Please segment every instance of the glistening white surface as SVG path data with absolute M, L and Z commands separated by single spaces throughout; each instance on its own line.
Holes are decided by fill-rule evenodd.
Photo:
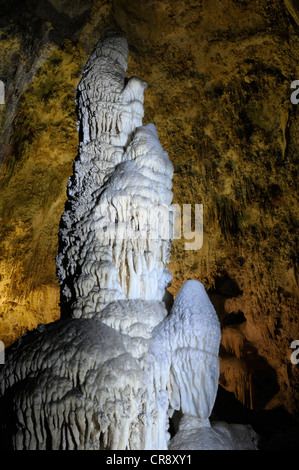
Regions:
M 124 34 L 109 34 L 98 44 L 87 65 L 78 89 L 79 127 L 81 139 L 78 156 L 74 166 L 74 176 L 69 180 L 68 195 L 68 207 L 63 216 L 63 226 L 60 231 L 61 237 L 61 248 L 57 258 L 58 273 L 65 300 L 69 305 L 74 318 L 91 317 L 112 301 L 119 299 L 129 299 L 162 300 L 167 286 L 172 278 L 166 266 L 170 259 L 170 239 L 166 231 L 170 223 L 170 217 L 166 210 L 172 201 L 172 185 L 173 167 L 166 153 L 161 146 L 155 126 L 151 124 L 142 127 L 143 107 L 143 94 L 146 84 L 136 77 L 126 80 L 126 73 L 128 48 Z M 165 217 L 159 218 L 162 210 Z M 162 226 L 158 225 L 161 218 Z
M 170 448 L 207 448 L 225 437 L 234 448 L 240 447 L 235 437 L 227 433 L 227 426 L 220 424 L 211 429 L 209 419 L 217 392 L 219 372 L 218 352 L 221 334 L 217 315 L 201 283 L 197 281 L 187 281 L 180 290 L 169 315 L 162 300 L 171 277 L 167 267 L 170 256 L 169 227 L 171 223 L 168 207 L 172 201 L 172 186 L 173 166 L 161 145 L 154 124 L 142 125 L 144 83 L 136 77 L 126 80 L 127 41 L 123 33 L 108 33 L 98 44 L 87 65 L 80 83 L 78 100 L 80 144 L 73 175 L 68 184 L 68 202 L 62 221 L 57 267 L 62 293 L 63 309 L 68 309 L 70 318 L 45 326 L 23 336 L 10 350 L 0 376 L 1 407 L 5 408 L 6 424 L 4 431 L 14 449 L 112 449 L 161 450 Z M 180 410 L 185 416 L 174 439 L 170 441 L 169 420 L 175 410 Z

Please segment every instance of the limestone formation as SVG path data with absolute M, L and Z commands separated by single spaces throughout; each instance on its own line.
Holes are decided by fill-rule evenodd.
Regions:
M 172 220 L 171 213 L 173 167 L 161 145 L 154 124 L 142 126 L 144 82 L 135 77 L 127 80 L 125 72 L 128 47 L 123 33 L 108 33 L 98 44 L 87 65 L 79 87 L 78 100 L 80 147 L 68 189 L 69 200 L 62 220 L 60 235 L 61 241 L 57 264 L 63 299 L 62 306 L 69 316 L 23 336 L 10 349 L 0 377 L 2 414 L 5 418 L 2 428 L 3 441 L 12 449 L 134 449 L 167 449 L 170 444 L 169 419 L 175 410 L 181 411 L 188 419 L 206 429 L 210 429 L 209 419 L 217 392 L 219 372 L 218 354 L 221 334 L 218 318 L 202 284 L 197 281 L 188 281 L 181 287 L 169 316 L 163 298 L 171 277 L 167 267 L 170 253 Z
M 113 36 L 100 42 L 88 62 L 79 87 L 78 103 L 81 141 L 72 179 L 69 184 L 69 206 L 63 216 L 64 226 L 61 230 L 62 249 L 57 259 L 58 271 L 64 297 L 71 306 L 71 316 L 76 317 L 89 317 L 98 312 L 112 300 L 136 298 L 161 301 L 171 277 L 165 265 L 169 262 L 170 239 L 163 239 L 163 227 L 153 236 L 151 229 L 159 211 L 169 207 L 172 200 L 171 192 L 173 168 L 167 154 L 162 148 L 154 124 L 142 126 L 143 108 L 143 94 L 146 84 L 136 77 L 126 80 L 126 63 L 128 48 L 123 35 Z M 163 223 L 169 224 L 168 213 Z

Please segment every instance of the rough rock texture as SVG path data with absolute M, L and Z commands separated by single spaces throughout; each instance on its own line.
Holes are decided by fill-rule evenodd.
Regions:
M 126 2 L 122 0 L 101 2 L 33 1 L 26 3 L 14 0 L 10 3 L 1 1 L 0 29 L 1 35 L 0 79 L 6 84 L 6 106 L 0 105 L 2 162 L 0 194 L 1 229 L 1 304 L 0 337 L 8 346 L 26 330 L 59 318 L 59 287 L 56 276 L 57 235 L 66 197 L 65 189 L 77 150 L 75 91 L 86 61 L 102 33 L 109 27 L 126 31 L 130 47 L 128 74 L 138 74 L 149 84 L 144 122 L 155 122 L 160 139 L 174 165 L 174 203 L 204 203 L 204 245 L 198 252 L 186 251 L 178 240 L 174 242 L 170 267 L 173 277 L 171 292 L 175 295 L 184 280 L 191 278 L 200 280 L 208 290 L 221 322 L 223 343 L 220 349 L 220 383 L 248 407 L 258 410 L 283 406 L 291 413 L 298 413 L 298 366 L 292 364 L 290 344 L 298 335 L 298 261 L 297 254 L 298 198 L 298 107 L 290 103 L 290 84 L 299 74 L 295 52 L 298 48 L 298 8 L 295 1 L 179 1 Z
M 209 419 L 215 402 L 219 377 L 219 348 L 221 336 L 219 320 L 202 284 L 195 280 L 186 282 L 178 292 L 169 316 L 162 300 L 171 277 L 165 265 L 169 260 L 171 211 L 160 212 L 171 204 L 173 167 L 160 144 L 154 124 L 142 125 L 144 83 L 137 78 L 126 79 L 128 47 L 124 33 L 107 33 L 99 42 L 86 66 L 79 88 L 79 153 L 68 189 L 69 200 L 62 218 L 61 241 L 57 264 L 63 299 L 62 306 L 72 318 L 41 326 L 32 334 L 25 335 L 12 346 L 0 375 L 1 441 L 4 447 L 19 450 L 49 450 L 166 449 L 170 446 L 196 449 L 202 446 L 212 449 L 219 448 L 217 432 L 212 435 Z M 170 442 L 169 419 L 176 410 L 183 414 L 178 432 Z M 227 436 L 222 437 L 224 448 L 235 448 L 228 425 Z M 191 421 L 193 435 L 187 446 L 183 443 Z M 238 425 L 244 431 L 246 449 L 248 429 Z M 217 429 L 224 425 L 214 424 Z
M 37 330 L 28 337 L 24 335 L 11 352 L 1 379 L 1 389 L 3 394 L 1 411 L 2 421 L 1 445 L 4 449 L 27 450 L 53 450 L 150 449 L 166 449 L 167 427 L 167 400 L 165 396 L 159 411 L 155 405 L 156 397 L 150 368 L 144 369 L 143 356 L 147 349 L 147 339 L 138 337 L 141 329 L 143 336 L 146 328 L 150 331 L 153 327 L 151 320 L 152 312 L 156 313 L 154 320 L 159 321 L 165 312 L 143 302 L 131 301 L 124 306 L 118 305 L 118 315 L 125 313 L 124 321 L 127 327 L 122 330 L 107 326 L 99 319 L 60 320 Z M 133 331 L 137 320 L 139 324 L 139 332 Z M 161 421 L 161 410 L 165 416 Z M 131 312 L 136 315 L 127 316 Z
M 170 257 L 170 233 L 158 226 L 160 209 L 165 209 L 164 224 L 169 225 L 170 211 L 166 211 L 172 201 L 172 185 L 173 167 L 159 141 L 156 129 L 152 123 L 142 127 L 143 109 L 143 94 L 146 84 L 134 76 L 126 82 L 128 47 L 121 34 L 118 39 L 114 34 L 109 41 L 98 44 L 86 66 L 85 72 L 79 86 L 78 104 L 81 141 L 78 158 L 75 163 L 73 180 L 69 181 L 68 196 L 68 207 L 63 216 L 61 233 L 61 251 L 57 259 L 58 273 L 62 286 L 64 302 L 71 304 L 72 317 L 91 316 L 112 301 L 131 298 L 162 301 L 165 291 L 171 280 L 171 276 L 166 266 Z M 156 226 L 156 233 L 150 233 L 151 225 Z
M 60 250 L 57 259 L 58 272 L 64 298 L 63 307 L 67 306 L 72 319 L 55 321 L 48 327 L 42 326 L 32 336 L 24 335 L 12 348 L 0 374 L 0 408 L 2 417 L 0 441 L 5 442 L 6 447 L 18 450 L 50 450 L 167 449 L 169 440 L 169 417 L 176 411 L 199 418 L 202 426 L 210 428 L 209 420 L 216 397 L 219 375 L 219 347 L 221 336 L 218 318 L 202 284 L 197 281 L 187 281 L 179 291 L 169 316 L 162 300 L 171 278 L 165 265 L 169 260 L 171 239 L 169 230 L 171 211 L 159 212 L 160 204 L 165 210 L 171 204 L 173 167 L 159 142 L 154 124 L 142 125 L 144 83 L 135 77 L 126 81 L 128 47 L 124 33 L 110 32 L 100 40 L 86 66 L 79 88 L 79 131 L 81 140 L 73 177 L 69 183 L 69 200 L 62 221 Z
M 218 385 L 219 366 L 217 354 L 220 340 L 220 329 L 216 314 L 202 285 L 196 281 L 190 281 L 182 286 L 169 317 L 163 319 L 167 313 L 162 303 L 142 300 L 118 300 L 111 303 L 93 318 L 59 320 L 48 325 L 42 325 L 33 332 L 28 332 L 10 348 L 6 363 L 0 376 L 1 445 L 3 449 L 30 450 L 64 450 L 151 449 L 166 450 L 169 442 L 169 419 L 176 409 L 186 415 L 179 429 L 178 439 L 169 443 L 175 447 L 181 439 L 181 433 L 187 438 L 184 427 L 189 417 L 193 423 L 193 433 L 201 429 L 201 437 L 194 436 L 186 448 L 197 449 L 200 444 L 210 449 L 218 449 L 217 436 L 210 436 L 209 418 L 214 402 Z M 241 449 L 242 443 L 233 441 L 234 427 L 223 424 L 227 434 L 223 442 L 224 448 Z M 251 434 L 255 435 L 251 427 L 239 425 L 245 437 L 240 437 L 245 449 L 249 448 L 247 440 Z M 188 300 L 193 294 L 197 296 L 188 310 Z M 176 331 L 176 337 L 169 341 L 173 327 Z

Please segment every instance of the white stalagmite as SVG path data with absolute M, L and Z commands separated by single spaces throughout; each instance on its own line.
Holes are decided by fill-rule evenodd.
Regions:
M 150 217 L 157 218 L 157 213 L 167 209 L 172 201 L 172 185 L 173 167 L 166 153 L 161 146 L 155 126 L 151 124 L 142 127 L 143 107 L 143 92 L 147 85 L 136 77 L 126 79 L 128 47 L 123 34 L 108 34 L 97 46 L 86 66 L 84 74 L 78 88 L 79 129 L 81 140 L 78 157 L 75 163 L 74 176 L 68 184 L 69 206 L 62 217 L 64 226 L 61 230 L 61 241 L 62 249 L 57 258 L 58 272 L 65 300 L 70 306 L 72 317 L 91 317 L 113 300 L 138 298 L 148 300 L 162 300 L 167 286 L 172 279 L 166 265 L 169 261 L 170 239 L 164 226 L 154 234 L 150 232 Z M 169 214 L 165 213 L 164 222 L 169 227 Z
M 196 416 L 206 423 L 211 413 L 217 393 L 219 374 L 219 362 L 218 355 L 221 336 L 220 324 L 215 310 L 208 297 L 202 284 L 194 279 L 184 283 L 176 297 L 171 312 L 155 330 L 151 343 L 151 350 L 161 364 L 165 362 L 165 356 L 169 356 L 169 377 L 170 407 L 174 410 L 181 410 L 183 414 Z
M 163 301 L 165 291 L 172 278 L 167 268 L 170 256 L 172 221 L 171 211 L 173 167 L 159 141 L 154 124 L 142 125 L 143 111 L 143 92 L 147 85 L 136 77 L 126 78 L 128 46 L 123 33 L 107 33 L 97 46 L 86 66 L 78 91 L 79 132 L 80 144 L 73 175 L 68 186 L 68 202 L 62 220 L 57 266 L 62 295 L 62 308 L 69 313 L 59 321 L 25 334 L 7 351 L 5 364 L 0 373 L 0 401 L 2 417 L 2 442 L 12 449 L 137 449 L 162 450 L 176 444 L 168 434 L 169 420 L 175 410 L 180 410 L 184 415 L 177 442 L 183 442 L 180 436 L 190 420 L 207 430 L 218 386 L 220 327 L 216 313 L 201 283 L 192 280 L 185 283 L 178 294 L 169 316 Z

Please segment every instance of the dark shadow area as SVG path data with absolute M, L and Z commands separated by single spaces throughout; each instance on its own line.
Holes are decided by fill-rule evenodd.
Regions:
M 228 273 L 224 271 L 222 275 L 218 277 L 215 278 L 215 287 L 209 291 L 212 294 L 216 294 L 221 295 L 227 298 L 237 297 L 241 295 L 242 295 L 243 292 L 239 287 L 236 281 L 230 277 Z
M 246 321 L 246 319 L 244 313 L 240 310 L 236 312 L 232 312 L 226 315 L 223 320 L 223 326 L 236 325 L 238 325 Z
M 224 421 L 228 423 L 250 424 L 255 431 L 259 435 L 258 450 L 299 450 L 299 424 L 295 417 L 289 414 L 282 406 L 271 410 L 260 410 L 262 411 L 251 410 L 241 404 L 236 398 L 233 393 L 226 391 L 223 387 L 219 386 L 217 395 L 211 419 L 218 421 Z
M 228 360 L 232 359 L 232 364 L 236 365 L 234 379 L 235 383 L 238 379 L 238 360 L 240 363 L 239 375 L 240 379 L 244 381 L 244 363 L 246 368 L 246 378 L 247 382 L 246 397 L 246 404 L 251 405 L 253 409 L 258 410 L 264 409 L 265 407 L 280 390 L 278 382 L 276 370 L 268 363 L 266 359 L 259 354 L 257 349 L 249 342 L 245 339 L 244 343 L 241 349 L 241 356 L 237 357 L 226 350 L 222 344 L 220 346 L 219 357 Z M 230 378 L 225 379 L 225 374 L 221 374 L 221 382 L 224 387 Z
M 74 35 L 76 35 L 79 29 L 86 23 L 87 17 L 90 13 L 91 1 L 89 0 L 83 3 L 88 4 L 82 10 L 74 11 L 70 15 L 58 10 L 54 8 L 50 1 L 46 0 L 29 0 L 25 1 L 19 0 L 12 0 L 9 2 L 0 0 L 0 9 L 1 13 L 0 22 L 0 27 L 5 27 L 9 23 L 11 28 L 13 23 L 16 33 L 20 33 L 24 43 L 25 49 L 31 47 L 32 37 L 35 41 L 39 41 L 43 35 L 46 23 L 51 22 L 51 29 L 49 32 L 49 40 L 59 46 L 65 38 L 74 39 Z
M 260 356 L 255 348 L 251 347 L 248 347 L 246 353 L 246 358 L 249 358 L 248 362 L 250 370 L 251 375 L 252 391 L 252 397 L 253 407 L 256 409 L 263 409 L 280 390 L 278 382 L 276 370 L 270 366 L 266 359 Z
M 230 277 L 226 271 L 223 271 L 222 275 L 215 278 L 215 283 L 214 287 L 208 290 L 208 294 L 211 301 L 218 315 L 221 325 L 223 322 L 226 314 L 225 307 L 225 302 L 228 298 L 232 298 L 242 296 L 243 292 L 239 287 L 236 281 Z

